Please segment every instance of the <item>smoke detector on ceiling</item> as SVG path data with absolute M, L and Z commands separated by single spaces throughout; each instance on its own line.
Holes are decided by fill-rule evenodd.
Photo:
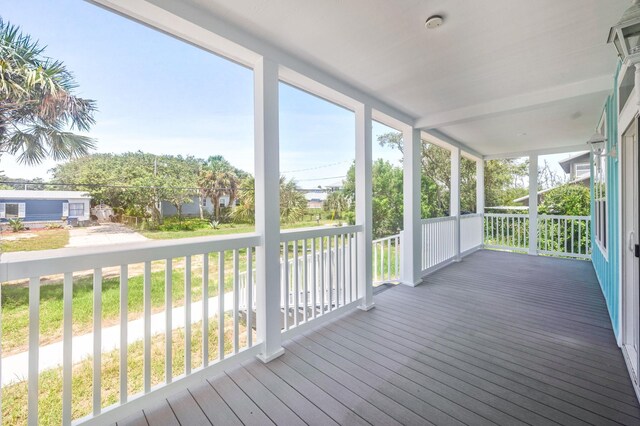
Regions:
M 427 19 L 425 23 L 425 27 L 428 29 L 434 29 L 439 27 L 443 24 L 444 20 L 442 16 L 438 15 L 433 15 Z

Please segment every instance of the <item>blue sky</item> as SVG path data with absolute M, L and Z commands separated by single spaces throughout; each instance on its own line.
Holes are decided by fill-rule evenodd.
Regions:
M 98 140 L 98 152 L 122 152 L 139 150 L 159 154 L 192 155 L 205 158 L 211 155 L 221 154 L 238 167 L 253 173 L 253 111 L 252 74 L 250 70 L 97 7 L 84 1 L 70 0 L 32 0 L 18 1 L 0 0 L 0 17 L 17 25 L 46 47 L 46 55 L 63 61 L 74 74 L 79 85 L 77 95 L 97 100 L 98 105 L 97 122 L 89 134 Z M 348 111 L 289 86 L 281 84 L 280 98 L 281 130 L 281 172 L 299 181 L 300 186 L 308 188 L 340 182 L 354 157 L 354 114 Z M 0 169 L 13 178 L 48 178 L 47 171 L 56 165 L 50 160 L 36 167 L 20 166 L 8 155 L 0 158 Z M 401 155 L 396 151 L 381 148 L 374 144 L 374 158 L 382 157 L 398 163 Z M 376 123 L 374 127 L 374 137 L 390 129 Z

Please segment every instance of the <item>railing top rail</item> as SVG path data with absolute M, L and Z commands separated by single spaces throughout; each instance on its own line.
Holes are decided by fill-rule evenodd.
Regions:
M 461 219 L 467 219 L 479 217 L 481 217 L 484 215 L 481 213 L 470 213 L 468 214 L 463 214 L 461 215 Z
M 499 217 L 520 218 L 528 218 L 529 216 L 528 214 L 524 214 L 506 213 L 485 213 L 484 216 L 487 217 Z
M 589 220 L 592 218 L 589 216 L 583 216 L 561 215 L 557 215 L 541 214 L 537 216 L 539 217 L 537 218 L 547 219 L 559 219 L 580 220 Z
M 363 231 L 362 225 L 348 225 L 350 226 L 324 227 L 319 227 L 301 228 L 282 230 L 280 234 L 280 242 L 286 242 L 305 239 L 309 239 L 321 237 L 338 235 L 361 232 Z
M 372 241 L 373 244 L 383 242 L 389 240 L 393 240 L 400 237 L 401 234 L 396 234 L 392 235 L 378 239 Z
M 423 219 L 421 220 L 422 224 L 435 223 L 442 222 L 455 221 L 457 217 L 453 216 L 446 216 L 442 217 L 432 218 Z
M 113 266 L 126 265 L 164 259 L 258 246 L 261 240 L 260 234 L 248 233 L 224 236 L 187 238 L 178 240 L 145 241 L 123 245 L 117 244 L 99 247 L 77 248 L 68 248 L 28 252 L 5 253 L 0 255 L 0 282 L 71 272 L 81 271 Z

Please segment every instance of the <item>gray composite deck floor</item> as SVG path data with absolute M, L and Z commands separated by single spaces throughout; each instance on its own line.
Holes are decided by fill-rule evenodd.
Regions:
M 605 306 L 591 263 L 488 251 L 480 251 L 427 277 L 424 284 L 415 288 L 398 286 L 375 295 L 376 308 L 368 312 L 355 311 L 325 326 L 285 343 L 286 354 L 268 364 L 251 361 L 118 423 L 122 425 L 220 424 L 237 425 L 424 424 L 448 425 L 521 424 L 628 424 L 640 425 L 640 409 L 625 368 L 621 353 L 616 345 Z

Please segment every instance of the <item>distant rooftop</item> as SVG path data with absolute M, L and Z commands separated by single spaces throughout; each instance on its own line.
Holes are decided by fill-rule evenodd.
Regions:
M 34 190 L 0 190 L 0 199 L 41 199 L 56 200 L 67 199 L 92 198 L 84 191 L 56 191 Z

